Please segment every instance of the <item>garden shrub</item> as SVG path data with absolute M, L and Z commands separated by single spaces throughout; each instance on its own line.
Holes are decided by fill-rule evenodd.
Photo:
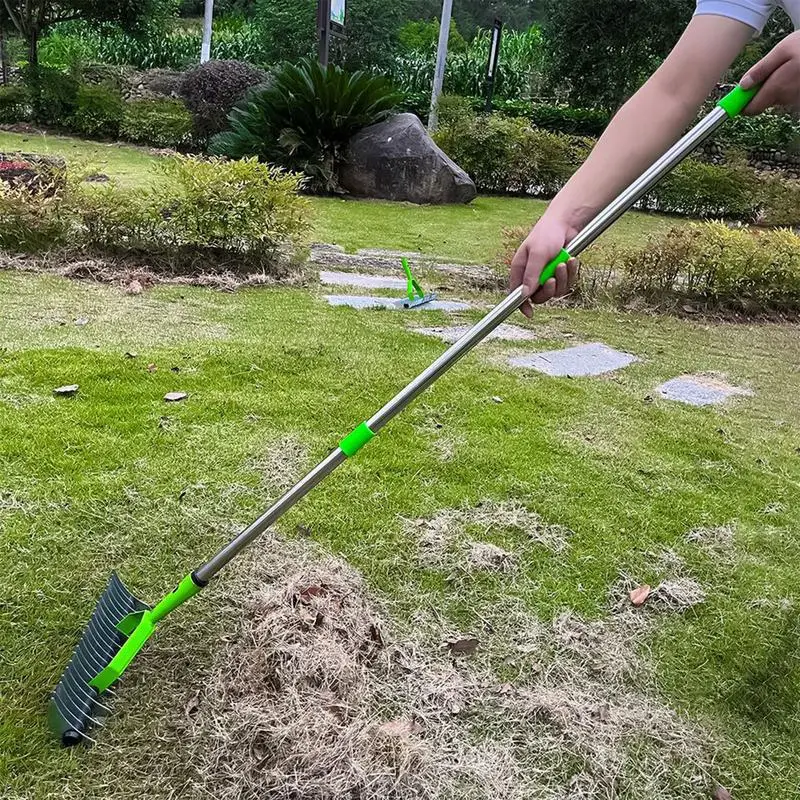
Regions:
M 123 189 L 113 182 L 102 185 L 82 183 L 76 175 L 46 191 L 33 191 L 25 185 L 10 185 L 0 180 L 0 247 L 11 251 L 34 252 L 50 249 L 87 250 L 97 253 L 127 256 L 145 255 L 151 264 L 170 269 L 227 270 L 241 268 L 279 273 L 299 255 L 309 231 L 309 203 L 300 193 L 303 177 L 253 160 L 232 161 L 177 155 L 160 161 L 161 180 L 146 188 Z
M 495 114 L 459 120 L 441 128 L 435 137 L 437 144 L 472 177 L 480 191 L 494 193 L 531 193 L 551 195 L 557 192 L 575 171 L 585 156 L 586 146 L 579 140 L 534 128 L 526 121 Z
M 693 159 L 688 159 L 667 176 L 643 201 L 643 206 L 664 212 L 703 218 L 711 217 L 750 220 L 754 220 L 763 201 L 762 184 L 757 174 L 740 160 L 724 165 L 707 164 Z
M 75 78 L 59 70 L 39 65 L 26 67 L 23 73 L 24 82 L 29 92 L 34 121 L 44 125 L 62 126 L 68 123 L 77 108 L 79 84 Z
M 193 118 L 182 101 L 169 99 L 148 99 L 130 102 L 126 106 L 120 130 L 121 136 L 130 141 L 155 147 L 181 149 L 188 147 L 192 141 Z
M 732 229 L 723 223 L 711 222 L 673 228 L 659 237 L 652 238 L 644 247 L 629 251 L 621 262 L 623 280 L 619 293 L 623 300 L 636 296 L 658 304 L 689 300 L 702 302 L 710 308 L 755 313 L 773 312 L 794 313 L 800 311 L 800 236 L 786 229 L 767 231 L 754 231 L 750 229 Z
M 610 121 L 611 115 L 607 112 L 595 109 L 585 109 L 545 104 L 534 104 L 531 109 L 531 119 L 536 126 L 546 129 L 563 133 L 583 136 L 598 137 L 602 134 Z
M 159 166 L 163 179 L 148 189 L 123 190 L 112 184 L 100 187 L 83 187 L 80 192 L 79 213 L 85 245 L 95 250 L 104 251 L 146 253 L 150 259 L 170 268 L 180 269 L 188 265 L 210 269 L 235 269 L 242 266 L 276 273 L 303 246 L 308 227 L 308 203 L 299 193 L 304 178 L 254 160 L 228 161 L 176 155 L 161 162 Z
M 474 101 L 470 98 L 459 95 L 443 95 L 439 98 L 438 105 L 438 117 L 440 126 L 445 126 L 471 120 L 475 117 Z
M 768 226 L 774 226 L 795 227 L 800 226 L 800 181 L 786 179 L 773 174 L 769 176 L 760 176 L 763 201 L 759 223 Z
M 30 98 L 28 92 L 25 87 L 21 85 L 12 84 L 5 86 L 0 86 L 0 123 L 5 124 L 9 124 L 23 121 L 29 118 L 30 112 Z
M 77 106 L 71 121 L 71 125 L 75 131 L 87 137 L 106 138 L 118 138 L 125 110 L 125 106 L 120 92 L 113 88 L 101 85 L 96 86 L 85 85 L 80 87 L 77 98 Z
M 344 148 L 351 137 L 364 127 L 387 117 L 400 98 L 384 78 L 361 72 L 349 73 L 334 65 L 323 68 L 316 59 L 308 58 L 296 65 L 286 64 L 276 72 L 270 85 L 255 89 L 228 116 L 231 130 L 214 137 L 210 148 L 212 153 L 237 158 L 251 156 L 305 173 L 311 180 L 313 189 L 327 191 L 338 191 L 337 168 Z
M 228 124 L 227 117 L 235 105 L 242 99 L 249 89 L 266 82 L 267 74 L 263 71 L 243 62 L 235 61 L 210 61 L 193 69 L 186 74 L 180 86 L 180 94 L 194 118 L 195 134 L 202 142 L 227 129 Z

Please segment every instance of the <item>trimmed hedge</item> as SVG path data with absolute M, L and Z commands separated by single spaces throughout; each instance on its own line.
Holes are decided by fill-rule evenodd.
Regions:
M 193 120 L 192 116 L 182 101 L 167 99 L 148 99 L 130 102 L 126 106 L 120 129 L 121 135 L 126 139 L 133 142 L 160 148 L 184 149 L 192 143 Z
M 755 231 L 748 229 L 732 229 L 720 222 L 709 222 L 674 228 L 661 236 L 651 239 L 643 248 L 630 251 L 623 257 L 621 265 L 623 277 L 619 292 L 622 301 L 638 296 L 654 304 L 677 304 L 684 300 L 698 301 L 710 308 L 749 313 L 797 313 L 800 309 L 800 237 L 789 230 Z
M 70 121 L 71 127 L 79 133 L 87 137 L 110 138 L 118 138 L 125 111 L 125 104 L 119 90 L 101 85 L 96 86 L 86 85 L 80 87 L 77 98 L 77 107 Z

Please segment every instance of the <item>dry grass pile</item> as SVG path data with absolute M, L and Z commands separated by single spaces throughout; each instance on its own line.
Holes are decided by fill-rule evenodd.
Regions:
M 528 541 L 556 552 L 563 552 L 567 547 L 571 532 L 563 526 L 547 524 L 539 515 L 528 510 L 520 501 L 514 500 L 497 502 L 489 500 L 475 506 L 456 509 L 444 509 L 429 518 L 403 520 L 405 532 L 418 543 L 418 558 L 423 565 L 436 568 L 489 569 L 507 571 L 513 569 L 516 555 L 490 542 L 485 542 L 483 538 L 499 531 L 511 531 L 523 535 Z
M 497 609 L 479 643 L 463 640 L 455 645 L 438 614 L 422 611 L 405 632 L 391 627 L 380 607 L 370 598 L 359 575 L 337 559 L 316 556 L 308 543 L 278 543 L 262 550 L 243 605 L 241 626 L 219 657 L 186 738 L 187 762 L 195 774 L 192 790 L 223 800 L 365 800 L 460 799 L 554 800 L 561 798 L 596 800 L 619 797 L 700 798 L 709 787 L 709 736 L 673 712 L 650 689 L 650 674 L 638 653 L 657 616 L 628 611 L 592 624 L 566 613 L 547 626 L 521 609 Z M 504 663 L 502 681 L 495 670 Z M 516 666 L 519 677 L 508 680 Z

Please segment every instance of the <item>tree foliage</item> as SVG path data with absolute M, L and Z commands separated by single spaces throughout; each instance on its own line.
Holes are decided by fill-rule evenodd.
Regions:
M 42 34 L 50 27 L 60 22 L 79 20 L 116 23 L 127 29 L 133 29 L 173 8 L 172 0 L 0 0 L 0 14 L 4 23 L 13 26 L 28 45 L 30 62 L 35 65 L 38 60 L 38 41 Z
M 491 27 L 495 19 L 501 19 L 506 26 L 515 29 L 525 29 L 538 20 L 540 15 L 541 0 L 457 0 L 454 4 L 453 15 L 461 31 L 470 39 L 476 29 Z M 442 4 L 441 0 L 409 0 L 409 17 L 419 19 L 439 18 L 441 16 Z
M 571 90 L 571 97 L 576 103 L 613 109 L 625 101 L 654 70 L 675 44 L 691 17 L 695 6 L 694 0 L 545 0 L 544 34 L 549 63 L 548 70 L 552 81 L 557 84 L 567 83 Z

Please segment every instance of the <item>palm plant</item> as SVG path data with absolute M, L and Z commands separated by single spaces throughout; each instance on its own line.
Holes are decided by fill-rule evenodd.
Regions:
M 385 78 L 362 72 L 349 73 L 334 65 L 323 67 L 314 59 L 307 58 L 296 64 L 286 64 L 273 75 L 270 84 L 253 90 L 229 115 L 230 130 L 217 135 L 211 142 L 211 153 L 236 158 L 251 156 L 292 169 L 303 171 L 317 190 L 334 191 L 338 190 L 337 169 L 344 147 L 352 136 L 364 127 L 387 117 L 401 98 Z

